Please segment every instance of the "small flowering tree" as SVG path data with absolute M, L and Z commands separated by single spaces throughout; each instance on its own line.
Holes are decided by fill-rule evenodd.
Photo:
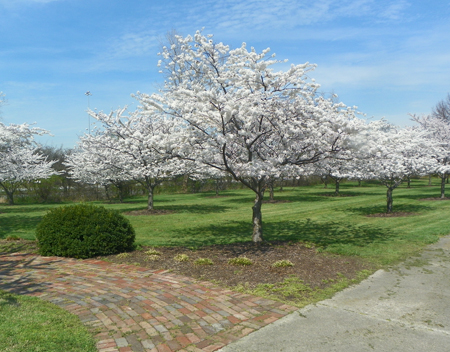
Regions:
M 441 191 L 440 197 L 445 199 L 445 188 L 446 180 L 450 173 L 450 121 L 442 116 L 434 115 L 424 115 L 422 116 L 412 115 L 412 120 L 419 124 L 420 128 L 426 136 L 430 150 L 436 163 L 436 168 L 430 172 L 438 175 L 441 180 Z M 440 111 L 444 113 L 445 109 Z M 441 107 L 444 109 L 445 105 Z
M 300 65 L 292 65 L 285 71 L 275 72 L 272 67 L 281 62 L 269 56 L 269 48 L 258 54 L 254 49 L 248 50 L 244 42 L 240 48 L 232 50 L 226 45 L 214 42 L 211 36 L 205 36 L 198 32 L 192 37 L 175 36 L 178 55 L 174 55 L 170 48 L 165 48 L 161 54 L 166 61 L 170 61 L 164 69 L 168 78 L 161 94 L 148 95 L 137 94 L 142 106 L 152 113 L 157 111 L 178 121 L 179 129 L 168 138 L 172 153 L 181 159 L 190 160 L 226 173 L 252 190 L 255 194 L 252 219 L 253 225 L 252 240 L 256 243 L 263 241 L 262 218 L 261 207 L 265 190 L 271 177 L 286 175 L 297 176 L 304 165 L 315 163 L 339 152 L 355 129 L 357 124 L 353 109 L 317 96 L 316 90 L 320 86 L 306 76 L 315 68 L 308 63 Z
M 67 160 L 64 164 L 68 167 L 70 177 L 80 182 L 97 185 L 100 185 L 104 187 L 108 197 L 108 190 L 111 184 L 116 186 L 119 191 L 119 198 L 122 203 L 123 197 L 121 189 L 123 182 L 129 180 L 129 176 L 124 171 L 126 168 L 125 160 L 112 149 L 107 147 L 109 142 L 99 134 L 94 136 L 86 136 L 81 139 L 77 147 L 67 158 Z
M 119 180 L 134 180 L 138 182 L 146 189 L 148 195 L 147 210 L 154 210 L 154 190 L 163 180 L 185 172 L 187 167 L 186 162 L 174 159 L 171 150 L 175 147 L 166 142 L 169 135 L 174 132 L 174 125 L 172 121 L 163 116 L 154 114 L 144 113 L 139 109 L 127 115 L 125 107 L 109 114 L 92 112 L 88 113 L 101 124 L 95 136 L 86 135 L 82 139 L 82 144 L 87 151 L 101 156 L 104 160 L 103 164 L 107 171 L 117 175 Z
M 354 175 L 355 178 L 378 179 L 387 187 L 387 204 L 386 213 L 392 213 L 393 207 L 393 191 L 402 183 L 404 179 L 412 175 L 427 175 L 432 169 L 436 167 L 436 163 L 430 152 L 429 143 L 422 131 L 412 128 L 405 128 L 401 129 L 394 126 L 390 125 L 383 121 L 377 121 L 370 124 L 366 131 L 360 135 L 366 142 L 364 146 L 360 149 L 360 153 L 365 155 L 355 164 Z
M 27 124 L 15 125 L 17 124 L 5 125 L 0 122 L 0 185 L 5 192 L 10 205 L 14 205 L 14 195 L 18 188 L 25 182 L 47 178 L 56 173 L 52 168 L 54 161 L 47 161 L 45 157 L 39 151 L 37 143 L 34 140 L 34 136 L 49 133 L 41 128 L 32 128 Z

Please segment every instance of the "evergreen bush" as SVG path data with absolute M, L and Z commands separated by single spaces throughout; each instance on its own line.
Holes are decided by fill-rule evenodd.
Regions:
M 86 259 L 101 255 L 107 255 L 121 253 L 134 249 L 135 232 L 129 220 L 116 211 L 107 209 L 103 207 L 84 204 L 78 204 L 76 205 L 59 207 L 52 210 L 46 214 L 36 228 L 36 236 L 38 241 L 39 253 L 45 256 L 56 256 Z

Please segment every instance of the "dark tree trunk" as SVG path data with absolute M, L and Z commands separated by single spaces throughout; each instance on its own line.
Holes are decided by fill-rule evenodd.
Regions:
M 252 239 L 255 244 L 257 244 L 263 241 L 262 213 L 261 210 L 264 192 L 254 192 L 256 193 L 256 197 L 254 202 L 252 219 L 253 225 L 253 230 Z
M 441 194 L 440 198 L 445 198 L 445 185 L 447 176 L 445 175 L 441 177 Z
M 217 198 L 219 195 L 219 181 L 217 178 L 215 181 L 215 192 Z
M 4 190 L 7 196 L 8 204 L 10 205 L 14 205 L 14 190 L 8 190 L 8 189 L 4 184 L 0 183 L 0 185 Z
M 273 183 L 271 183 L 269 189 L 269 196 L 271 201 L 274 201 L 274 190 Z
M 154 204 L 153 206 L 154 200 L 154 188 L 157 186 L 155 185 L 151 185 L 147 187 L 148 191 L 148 197 L 147 206 L 147 210 L 154 210 Z
M 358 180 L 358 186 L 361 187 L 362 183 L 362 181 L 360 180 Z
M 324 177 L 322 177 L 322 181 L 324 184 L 324 188 L 328 188 L 328 177 L 326 176 Z
M 119 202 L 122 203 L 123 203 L 123 201 L 125 189 L 123 182 L 118 181 L 115 185 L 117 189 L 117 194 L 119 197 Z
M 393 196 L 392 198 L 393 187 L 388 187 L 387 194 L 387 214 L 392 213 L 393 203 Z
M 9 191 L 5 189 L 6 195 L 7 195 L 8 203 L 9 205 L 13 205 L 15 204 L 14 201 L 14 194 L 13 192 L 9 192 Z
M 110 189 L 109 185 L 105 184 L 104 187 L 105 191 L 105 195 L 108 201 L 111 202 L 111 198 L 109 192 L 109 187 Z
M 340 179 L 336 179 L 335 182 L 335 191 L 334 196 L 339 196 L 339 195 Z
M 407 180 L 407 188 L 411 188 L 411 179 L 408 175 Z

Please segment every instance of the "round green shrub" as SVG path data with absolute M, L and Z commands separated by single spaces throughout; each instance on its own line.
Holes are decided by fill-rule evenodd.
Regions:
M 46 214 L 38 225 L 36 231 L 36 236 L 38 240 L 39 254 L 46 256 L 56 256 L 86 259 L 101 255 L 107 255 L 121 253 L 134 249 L 135 232 L 129 220 L 116 211 L 107 209 L 103 207 L 84 204 L 78 204 L 76 205 L 59 207 L 52 210 Z

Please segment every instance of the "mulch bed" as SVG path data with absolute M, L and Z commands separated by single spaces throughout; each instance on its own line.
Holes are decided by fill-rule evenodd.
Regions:
M 370 265 L 363 262 L 360 258 L 339 256 L 317 252 L 316 248 L 300 243 L 276 243 L 257 245 L 250 243 L 239 243 L 227 245 L 218 245 L 203 247 L 196 250 L 177 247 L 160 247 L 154 248 L 162 254 L 151 257 L 155 260 L 149 260 L 149 255 L 144 253 L 152 247 L 145 247 L 138 251 L 130 252 L 126 258 L 115 255 L 100 258 L 117 263 L 130 263 L 153 269 L 161 269 L 170 270 L 175 273 L 203 280 L 212 281 L 227 287 L 231 287 L 241 284 L 253 288 L 260 284 L 282 282 L 285 278 L 296 276 L 312 287 L 324 288 L 329 285 L 326 281 L 336 279 L 341 274 L 351 279 L 356 277 L 358 272 L 365 269 L 371 269 Z M 237 266 L 228 264 L 228 260 L 237 257 L 245 257 L 252 260 L 254 264 L 247 266 Z M 295 265 L 291 267 L 273 268 L 272 264 L 279 260 L 289 260 Z M 194 261 L 200 258 L 209 258 L 215 264 L 211 265 L 195 265 Z M 189 261 L 183 262 L 178 262 L 173 258 L 181 253 L 189 256 Z
M 402 217 L 413 216 L 417 215 L 417 213 L 405 212 L 394 212 L 392 213 L 379 213 L 366 215 L 366 217 Z
M 165 215 L 174 213 L 175 212 L 171 210 L 157 209 L 149 210 L 145 209 L 143 210 L 138 210 L 126 212 L 124 212 L 124 214 L 132 216 L 153 215 Z
M 426 198 L 418 199 L 421 201 L 446 201 L 450 200 L 450 198 L 444 198 L 437 197 L 433 198 Z
M 274 199 L 272 200 L 268 199 L 270 200 L 263 200 L 262 204 L 271 204 L 286 203 L 290 203 L 293 201 L 287 200 L 278 200 Z
M 181 247 L 154 247 L 161 255 L 153 256 L 144 253 L 153 247 L 145 246 L 138 250 L 122 255 L 101 256 L 97 258 L 115 263 L 136 265 L 155 270 L 169 270 L 174 273 L 205 281 L 210 281 L 225 287 L 233 287 L 239 285 L 245 285 L 249 288 L 254 288 L 260 284 L 275 284 L 293 276 L 299 278 L 312 288 L 324 288 L 333 284 L 332 280 L 338 279 L 340 274 L 350 279 L 356 278 L 359 271 L 366 269 L 370 270 L 375 269 L 372 265 L 357 257 L 339 256 L 320 252 L 312 245 L 303 243 L 275 242 L 256 245 L 250 242 L 225 245 L 216 245 L 203 247 L 197 250 Z M 28 253 L 37 253 L 37 242 L 24 240 L 14 241 L 0 240 L 0 255 L 17 252 Z M 253 264 L 248 266 L 239 266 L 228 264 L 229 258 L 244 257 L 252 260 Z M 274 268 L 271 264 L 280 260 L 288 260 L 295 264 L 291 267 Z M 214 265 L 198 265 L 193 262 L 200 258 L 209 258 Z M 179 262 L 173 258 L 181 253 L 189 256 L 189 261 Z
M 348 194 L 341 194 L 337 195 L 333 193 L 331 194 L 320 194 L 320 196 L 329 197 L 353 197 L 356 195 Z

